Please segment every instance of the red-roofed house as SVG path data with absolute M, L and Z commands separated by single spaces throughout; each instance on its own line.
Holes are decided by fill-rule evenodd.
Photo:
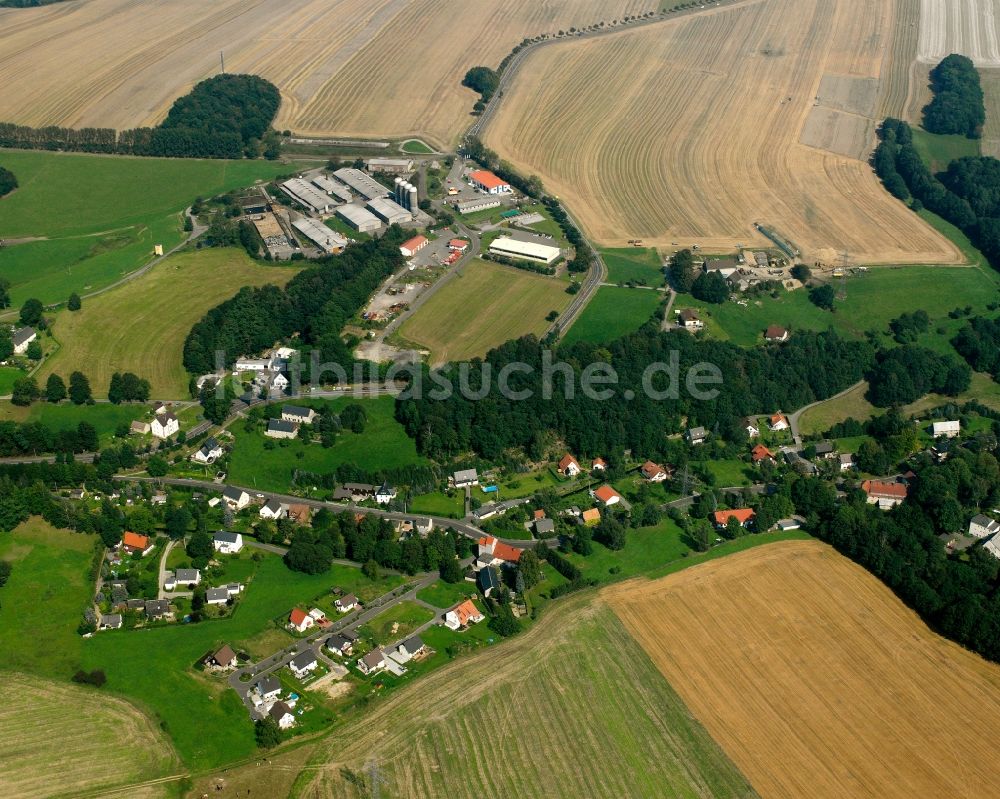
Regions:
M 481 564 L 490 565 L 501 562 L 508 563 L 518 563 L 522 553 L 521 549 L 516 548 L 497 540 L 495 537 L 487 535 L 478 539 L 478 546 L 477 559 Z
M 469 173 L 469 178 L 473 185 L 481 190 L 493 195 L 507 193 L 511 192 L 511 185 L 488 170 L 476 170 Z
M 123 536 L 122 543 L 123 548 L 131 554 L 144 556 L 153 550 L 154 544 L 148 536 L 135 533 L 136 532 L 126 531 Z
M 581 471 L 580 465 L 574 457 L 568 453 L 559 461 L 558 468 L 559 472 L 567 476 L 572 477 L 578 475 Z
M 508 563 L 518 563 L 521 557 L 523 550 L 507 544 L 503 542 L 497 541 L 493 550 L 494 559 Z
M 907 496 L 907 486 L 902 483 L 895 483 L 873 480 L 867 480 L 862 483 L 861 488 L 867 496 L 867 503 L 872 504 L 877 504 L 880 509 L 887 510 L 903 502 Z
M 765 331 L 765 339 L 769 342 L 783 342 L 788 340 L 790 334 L 786 328 L 775 325 L 770 325 Z
M 763 444 L 758 444 L 751 450 L 751 458 L 753 463 L 757 464 L 765 460 L 775 461 L 775 454 Z
M 606 507 L 619 503 L 622 499 L 621 495 L 613 488 L 609 485 L 604 484 L 594 492 L 593 496 Z
M 597 508 L 594 508 L 583 511 L 581 517 L 585 525 L 589 526 L 599 524 L 601 517 L 600 512 Z
M 716 527 L 720 529 L 726 527 L 730 518 L 736 518 L 742 527 L 747 527 L 756 515 L 752 508 L 742 508 L 740 509 L 716 511 L 713 515 L 713 521 Z
M 290 613 L 289 622 L 289 626 L 298 632 L 302 633 L 311 628 L 315 625 L 315 620 L 305 612 L 298 608 L 294 608 Z
M 769 431 L 776 432 L 786 430 L 790 427 L 787 417 L 779 412 L 769 417 L 768 423 Z
M 414 255 L 428 244 L 429 240 L 424 235 L 418 235 L 402 243 L 399 248 L 401 253 L 404 257 L 410 257 Z
M 449 241 L 448 246 L 451 251 L 460 253 L 464 253 L 468 248 L 469 242 L 463 239 L 456 238 Z
M 457 630 L 463 627 L 480 622 L 485 618 L 470 598 L 464 601 L 447 612 L 444 617 L 445 625 L 453 630 Z
M 669 474 L 666 468 L 650 461 L 646 461 L 640 468 L 640 472 L 645 479 L 651 482 L 660 482 L 664 481 L 668 478 Z
M 592 471 L 601 470 L 606 470 L 607 466 L 607 462 L 601 457 L 593 458 L 592 465 Z

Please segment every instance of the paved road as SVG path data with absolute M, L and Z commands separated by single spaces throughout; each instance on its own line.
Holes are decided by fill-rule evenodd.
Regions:
M 865 381 L 859 381 L 838 393 L 825 399 L 816 401 L 800 408 L 788 416 L 788 420 L 794 443 L 798 446 L 802 446 L 802 438 L 800 433 L 799 424 L 801 416 L 804 412 L 822 403 L 840 398 L 861 386 Z

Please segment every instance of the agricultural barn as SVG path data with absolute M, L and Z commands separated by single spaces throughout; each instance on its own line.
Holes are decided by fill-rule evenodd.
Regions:
M 333 173 L 336 178 L 367 200 L 389 196 L 390 190 L 361 170 L 350 168 L 342 168 Z
M 412 213 L 394 201 L 383 197 L 378 197 L 367 203 L 367 208 L 377 216 L 388 224 L 406 223 L 412 221 L 413 216 Z
M 405 257 L 410 257 L 414 255 L 428 244 L 429 240 L 424 235 L 418 235 L 400 244 L 400 253 Z
M 345 202 L 350 202 L 352 199 L 352 193 L 344 186 L 323 175 L 319 175 L 311 179 L 313 184 L 325 193 Z
M 548 265 L 552 263 L 560 257 L 561 252 L 559 248 L 532 242 L 528 242 L 506 237 L 502 237 L 495 240 L 490 246 L 491 254 L 531 261 Z
M 405 174 L 413 171 L 413 161 L 409 159 L 375 158 L 369 158 L 366 163 L 367 169 L 372 172 L 382 172 L 394 174 Z
M 304 207 L 316 213 L 328 213 L 333 205 L 330 198 L 307 181 L 298 178 L 294 178 L 281 183 L 281 189 L 290 197 Z
M 501 206 L 501 200 L 493 198 L 481 198 L 455 203 L 455 208 L 462 214 L 468 214 L 483 210 Z
M 362 232 L 368 232 L 376 230 L 381 226 L 380 220 L 373 214 L 369 211 L 357 205 L 346 205 L 337 209 L 336 215 L 357 231 Z
M 511 192 L 511 185 L 491 172 L 486 170 L 476 170 L 469 173 L 470 182 L 477 188 L 489 194 L 497 195 Z
M 348 242 L 345 238 L 316 220 L 304 217 L 294 221 L 292 225 L 296 230 L 315 244 L 323 251 L 328 254 L 337 254 L 343 252 Z

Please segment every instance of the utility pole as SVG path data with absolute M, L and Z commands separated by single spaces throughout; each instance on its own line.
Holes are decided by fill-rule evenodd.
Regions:
M 845 249 L 841 256 L 841 285 L 838 294 L 838 299 L 845 300 L 847 296 L 847 275 L 850 261 L 849 256 L 849 252 Z

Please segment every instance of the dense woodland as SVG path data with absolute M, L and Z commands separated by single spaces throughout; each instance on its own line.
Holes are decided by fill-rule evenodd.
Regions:
M 972 61 L 964 55 L 950 54 L 929 72 L 933 98 L 923 109 L 923 127 L 929 132 L 939 134 L 958 134 L 973 138 L 980 138 L 986 118 L 983 93 L 980 82 L 980 77 Z
M 0 166 L 0 197 L 1 197 L 9 193 L 18 187 L 18 182 L 14 173 Z
M 983 317 L 975 317 L 967 322 L 952 341 L 953 346 L 975 371 L 988 373 L 996 380 L 1000 380 L 1000 319 L 991 320 Z
M 258 288 L 245 287 L 233 298 L 212 309 L 189 333 L 184 345 L 184 365 L 191 373 L 200 374 L 216 371 L 215 352 L 224 352 L 225 366 L 231 366 L 238 357 L 262 351 L 298 332 L 303 342 L 319 350 L 322 362 L 335 362 L 346 368 L 353 362 L 352 350 L 339 334 L 348 320 L 362 307 L 376 289 L 389 275 L 403 267 L 404 261 L 398 246 L 408 233 L 393 225 L 382 238 L 351 246 L 342 255 L 325 258 L 295 276 L 284 289 L 269 285 Z
M 0 122 L 0 147 L 121 154 L 144 156 L 236 159 L 263 156 L 276 159 L 280 153 L 277 134 L 269 128 L 280 106 L 280 94 L 273 84 L 257 76 L 221 74 L 201 82 L 187 95 L 176 100 L 163 123 L 155 128 L 138 128 L 119 132 L 109 128 L 92 128 L 76 129 L 57 127 L 36 128 Z

